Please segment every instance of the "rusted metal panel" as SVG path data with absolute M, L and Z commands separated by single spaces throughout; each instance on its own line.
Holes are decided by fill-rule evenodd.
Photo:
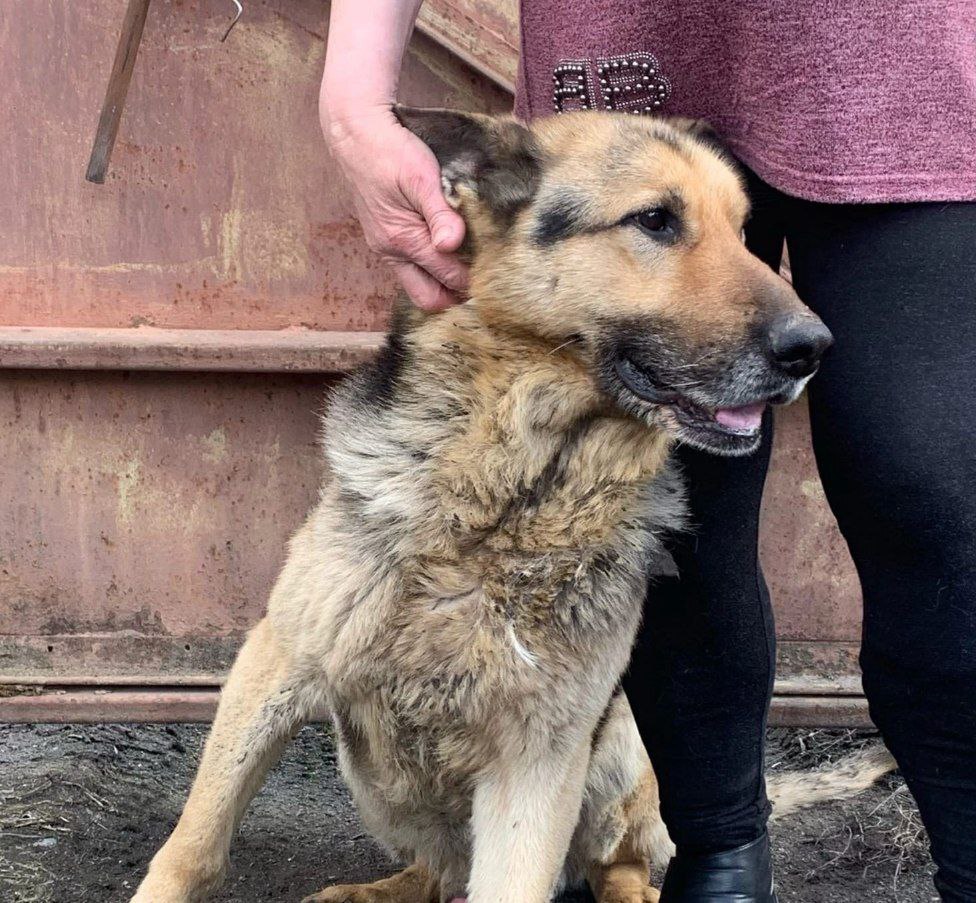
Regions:
M 507 90 L 514 91 L 519 52 L 518 0 L 428 0 L 421 8 L 418 27 L 463 60 Z
M 774 602 L 779 636 L 784 639 L 840 643 L 859 641 L 861 606 L 859 583 L 845 543 L 827 504 L 817 473 L 810 442 L 806 399 L 777 412 L 774 451 L 762 510 L 761 557 Z M 823 668 L 828 666 L 823 662 L 810 663 L 810 667 Z M 792 667 L 800 667 L 801 661 L 789 662 Z
M 8 673 L 86 669 L 221 671 L 240 633 L 257 620 L 284 553 L 285 541 L 316 498 L 322 471 L 317 437 L 325 380 L 315 376 L 0 371 L 0 553 L 0 668 Z M 60 650 L 74 653 L 58 661 Z
M 101 188 L 83 181 L 84 167 L 125 0 L 37 0 L 5 9 L 0 75 L 12 99 L 5 122 L 6 190 L 0 194 L 0 467 L 0 683 L 72 684 L 72 693 L 95 693 L 94 684 L 113 685 L 123 694 L 85 698 L 65 692 L 13 704 L 24 717 L 206 717 L 209 703 L 179 695 L 189 687 L 207 693 L 231 661 L 244 630 L 259 617 L 290 533 L 316 498 L 322 467 L 316 436 L 325 380 L 306 371 L 345 369 L 374 348 L 393 293 L 392 275 L 365 247 L 346 190 L 317 130 L 316 95 L 324 48 L 327 8 L 317 0 L 272 0 L 247 6 L 247 16 L 221 46 L 227 10 L 191 0 L 152 4 L 109 176 Z M 763 512 L 762 557 L 774 597 L 780 631 L 781 719 L 862 719 L 855 676 L 860 611 L 857 581 L 815 475 L 802 404 L 778 413 L 778 437 Z M 413 41 L 403 77 L 403 98 L 417 104 L 497 111 L 511 105 L 508 94 L 460 62 L 462 57 L 503 85 L 514 79 L 515 3 L 480 0 L 431 0 L 421 26 L 438 41 L 419 35 Z M 151 684 L 167 704 L 132 694 Z
M 240 634 L 259 615 L 289 534 L 314 500 L 322 469 L 316 437 L 325 381 L 312 375 L 0 371 L 0 455 L 6 461 L 0 491 L 0 673 L 11 675 L 125 674 L 143 676 L 218 673 L 228 665 Z M 857 595 L 851 582 L 844 597 L 832 591 L 840 558 L 827 513 L 798 488 L 810 475 L 788 444 L 771 479 L 763 541 L 766 566 L 781 620 L 781 674 L 825 678 L 856 671 Z M 784 427 L 778 441 L 796 446 L 797 437 Z M 804 544 L 812 525 L 826 540 Z M 848 625 L 844 632 L 824 619 L 821 607 L 839 623 Z M 789 415 L 802 424 L 802 407 Z
M 0 327 L 0 369 L 126 370 L 344 373 L 371 357 L 382 341 L 382 334 L 366 332 L 329 332 L 305 330 L 171 330 L 148 327 L 122 329 L 51 327 Z
M 392 274 L 363 244 L 346 189 L 319 132 L 316 95 L 324 54 L 328 7 L 319 0 L 273 0 L 252 4 L 225 44 L 218 42 L 228 17 L 225 7 L 189 0 L 151 5 L 108 178 L 101 187 L 83 180 L 91 139 L 113 58 L 126 0 L 38 0 L 4 5 L 0 80 L 5 85 L 4 186 L 0 201 L 0 325 L 123 327 L 137 325 L 218 329 L 303 327 L 326 330 L 370 330 L 383 328 L 394 284 Z M 407 102 L 487 111 L 510 108 L 511 97 L 427 37 L 416 36 L 405 63 L 401 93 Z

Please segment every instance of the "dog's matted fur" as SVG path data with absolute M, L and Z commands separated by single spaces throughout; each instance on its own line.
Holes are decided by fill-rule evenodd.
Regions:
M 336 392 L 327 419 L 329 477 L 317 506 L 295 537 L 265 618 L 249 635 L 230 676 L 183 816 L 135 896 L 137 903 L 182 903 L 203 899 L 221 880 L 235 827 L 262 779 L 296 729 L 324 705 L 334 718 L 342 768 L 368 829 L 413 865 L 375 885 L 330 888 L 309 900 L 443 902 L 466 895 L 472 903 L 546 903 L 562 880 L 587 878 L 601 903 L 631 903 L 658 898 L 648 883 L 649 864 L 669 855 L 654 779 L 625 697 L 616 690 L 637 629 L 648 580 L 672 570 L 667 535 L 684 526 L 682 485 L 667 456 L 674 438 L 720 453 L 746 453 L 757 446 L 763 404 L 793 400 L 816 367 L 826 331 L 780 278 L 748 253 L 740 239 L 748 204 L 738 177 L 696 124 L 610 114 L 571 114 L 526 127 L 515 122 L 446 112 L 400 110 L 401 121 L 428 142 L 441 164 L 447 196 L 467 218 L 472 271 L 472 300 L 432 316 L 401 304 L 383 353 Z M 832 794 L 867 785 L 888 762 L 869 761 L 824 779 Z M 783 330 L 815 337 L 781 354 Z M 790 785 L 786 802 L 801 803 L 819 791 Z

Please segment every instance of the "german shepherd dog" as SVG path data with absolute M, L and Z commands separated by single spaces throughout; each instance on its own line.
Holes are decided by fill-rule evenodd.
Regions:
M 739 176 L 698 123 L 604 113 L 572 113 L 525 126 L 511 119 L 401 108 L 399 119 L 430 146 L 441 165 L 446 197 L 467 219 L 472 299 L 440 314 L 426 314 L 400 303 L 383 352 L 336 391 L 326 418 L 328 478 L 317 506 L 294 538 L 264 619 L 252 630 L 228 678 L 201 765 L 181 819 L 136 893 L 136 903 L 186 903 L 203 899 L 220 884 L 236 827 L 248 802 L 296 730 L 323 708 L 332 714 L 342 770 L 368 829 L 412 865 L 398 875 L 371 885 L 332 887 L 306 899 L 339 903 L 546 903 L 564 882 L 587 879 L 600 903 L 655 901 L 648 868 L 671 853 L 659 814 L 655 779 L 619 682 L 628 661 L 650 580 L 673 570 L 666 538 L 685 525 L 682 482 L 668 455 L 675 440 L 722 455 L 745 455 L 758 447 L 764 406 L 793 401 L 815 369 L 831 335 L 781 278 L 746 250 L 741 236 L 749 205 Z M 865 787 L 890 764 L 882 754 L 803 780 L 773 784 L 771 794 L 790 805 Z

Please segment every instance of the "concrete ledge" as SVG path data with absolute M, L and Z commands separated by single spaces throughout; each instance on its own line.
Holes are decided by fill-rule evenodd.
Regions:
M 381 333 L 297 330 L 215 330 L 163 329 L 148 327 L 130 328 L 9 327 L 0 327 L 0 369 L 191 371 L 339 373 L 348 371 L 369 358 L 383 341 Z

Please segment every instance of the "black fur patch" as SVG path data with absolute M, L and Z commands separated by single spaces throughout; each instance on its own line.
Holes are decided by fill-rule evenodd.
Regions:
M 573 425 L 565 434 L 562 445 L 555 451 L 540 473 L 531 484 L 523 486 L 508 502 L 489 531 L 493 531 L 503 528 L 516 529 L 519 519 L 535 512 L 553 492 L 562 487 L 566 478 L 567 468 L 575 451 L 592 424 L 591 418 L 584 418 Z
M 568 193 L 559 197 L 540 212 L 533 234 L 536 243 L 543 246 L 548 246 L 572 236 L 584 232 L 588 226 L 585 216 L 585 200 Z
M 595 750 L 602 738 L 603 733 L 609 721 L 611 712 L 619 697 L 624 692 L 622 686 L 618 683 L 613 692 L 610 699 L 600 717 L 591 737 L 591 749 Z
M 442 166 L 471 154 L 481 155 L 485 152 L 487 140 L 486 129 L 477 119 L 462 113 L 438 109 L 420 109 L 398 106 L 394 111 L 401 124 L 420 138 L 433 152 Z
M 732 167 L 740 176 L 744 176 L 744 168 L 712 126 L 704 120 L 697 119 L 692 121 L 684 127 L 684 131 L 710 150 L 724 162 Z
M 693 119 L 684 124 L 682 130 L 697 139 L 702 143 L 719 152 L 726 154 L 727 149 L 714 128 L 706 121 L 702 119 Z
M 526 206 L 536 191 L 540 173 L 539 153 L 532 135 L 524 126 L 513 120 L 493 120 L 447 110 L 429 110 L 398 107 L 394 110 L 401 123 L 424 141 L 436 156 L 443 172 L 449 180 L 467 183 L 474 188 L 482 202 L 506 229 L 510 226 L 518 212 Z
M 402 381 L 402 375 L 410 361 L 410 351 L 405 339 L 408 330 L 409 312 L 408 302 L 401 297 L 394 306 L 390 328 L 384 344 L 373 360 L 363 365 L 358 374 L 357 387 L 357 398 L 364 406 L 387 408 L 392 406 Z

